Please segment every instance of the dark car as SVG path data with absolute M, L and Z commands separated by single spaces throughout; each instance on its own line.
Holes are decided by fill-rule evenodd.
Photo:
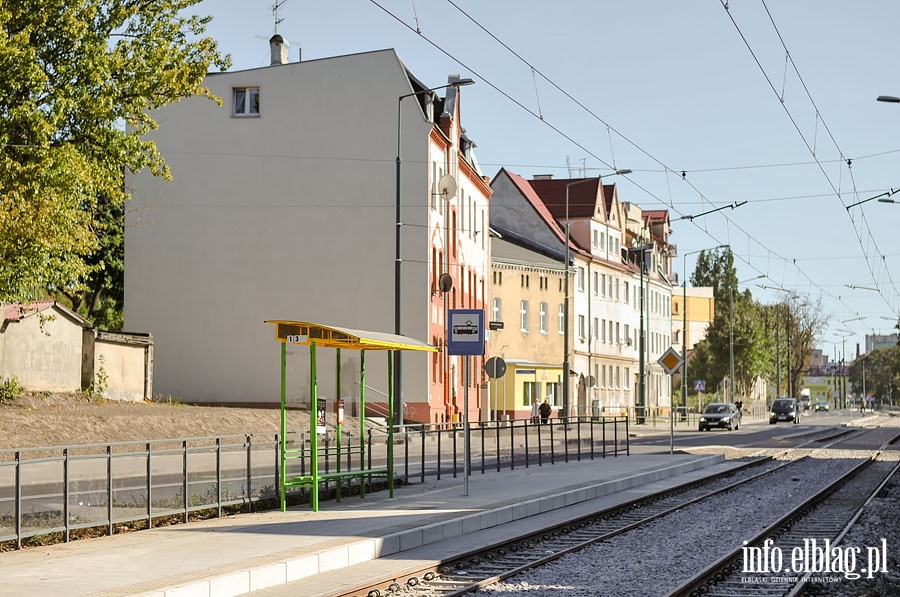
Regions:
M 769 424 L 775 424 L 778 422 L 791 422 L 795 424 L 799 423 L 800 415 L 798 403 L 796 399 L 792 398 L 778 398 L 773 401 L 770 411 Z
M 741 421 L 741 413 L 733 403 L 710 403 L 705 408 L 699 419 L 699 431 L 705 431 L 714 428 L 738 429 Z
M 827 412 L 830 410 L 830 406 L 828 402 L 824 401 L 818 401 L 814 403 L 814 409 L 816 413 L 822 411 Z

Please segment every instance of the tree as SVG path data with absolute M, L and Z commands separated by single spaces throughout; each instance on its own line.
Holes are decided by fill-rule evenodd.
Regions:
M 227 69 L 231 58 L 219 54 L 215 40 L 203 36 L 209 17 L 181 15 L 201 0 L 18 0 L 0 5 L 0 151 L 0 301 L 23 302 L 43 297 L 49 291 L 73 293 L 83 288 L 93 275 L 112 264 L 96 258 L 112 225 L 108 216 L 120 214 L 128 195 L 123 185 L 124 173 L 148 169 L 154 176 L 170 177 L 164 161 L 153 142 L 143 137 L 157 126 L 151 111 L 187 97 L 202 96 L 218 101 L 202 84 L 210 65 Z

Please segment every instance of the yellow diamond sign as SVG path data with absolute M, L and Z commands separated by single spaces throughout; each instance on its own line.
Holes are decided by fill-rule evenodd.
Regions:
M 671 347 L 664 353 L 663 353 L 657 361 L 669 374 L 672 374 L 678 370 L 683 364 L 684 360 L 678 351 Z

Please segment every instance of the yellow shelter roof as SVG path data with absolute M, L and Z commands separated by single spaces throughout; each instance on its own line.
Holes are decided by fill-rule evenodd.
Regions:
M 436 346 L 401 335 L 353 329 L 308 322 L 285 320 L 266 320 L 265 323 L 276 325 L 276 340 L 294 344 L 309 345 L 314 343 L 318 346 L 359 350 L 407 350 L 437 352 Z

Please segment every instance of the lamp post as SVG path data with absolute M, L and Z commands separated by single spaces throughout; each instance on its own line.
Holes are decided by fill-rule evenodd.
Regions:
M 639 390 L 638 392 L 639 404 L 641 414 L 637 415 L 637 404 L 636 407 L 636 421 L 639 425 L 644 422 L 645 392 L 645 350 L 644 327 L 644 303 L 645 299 L 644 286 L 644 256 L 647 251 L 652 251 L 654 245 L 648 244 L 627 249 L 628 253 L 640 253 L 640 291 L 639 295 L 640 303 L 639 310 L 640 314 L 639 337 Z
M 401 140 L 402 124 L 401 111 L 402 101 L 406 98 L 420 95 L 451 87 L 459 87 L 474 84 L 474 80 L 466 78 L 458 80 L 448 84 L 405 94 L 398 97 L 397 110 L 397 143 L 396 166 L 395 233 L 394 299 L 394 333 L 400 335 L 402 330 L 401 323 L 401 305 L 402 301 L 401 278 L 401 190 L 402 186 L 401 167 L 402 162 L 401 153 Z M 396 351 L 394 358 L 394 424 L 401 424 L 403 415 L 402 406 L 401 351 Z
M 730 356 L 730 381 L 729 386 L 730 402 L 734 403 L 734 387 L 735 383 L 734 366 L 734 324 L 733 301 L 733 288 L 730 288 L 730 299 L 729 303 L 730 327 L 729 348 Z M 738 285 L 767 277 L 763 274 L 749 279 L 737 282 Z

